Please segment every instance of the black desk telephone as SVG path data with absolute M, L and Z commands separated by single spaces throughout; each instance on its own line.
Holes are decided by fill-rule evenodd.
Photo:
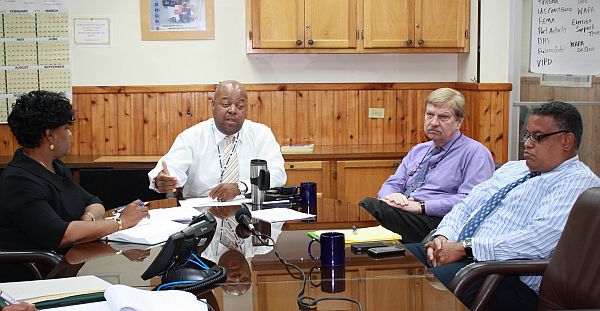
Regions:
M 200 259 L 200 254 L 207 248 L 214 236 L 216 227 L 216 220 L 210 213 L 204 213 L 193 218 L 189 226 L 179 232 L 172 234 L 168 239 L 156 258 L 141 276 L 143 280 L 147 280 L 157 275 L 161 275 L 161 284 L 153 290 L 161 290 L 174 289 L 192 292 L 196 295 L 213 288 L 214 284 L 222 282 L 226 279 L 226 270 L 215 263 L 206 259 Z

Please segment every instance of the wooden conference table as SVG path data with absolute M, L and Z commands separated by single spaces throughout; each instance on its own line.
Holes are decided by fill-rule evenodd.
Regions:
M 403 256 L 376 259 L 364 254 L 354 254 L 346 247 L 346 259 L 344 268 L 333 271 L 329 269 L 320 270 L 319 263 L 308 256 L 307 247 L 310 239 L 307 235 L 308 230 L 287 230 L 280 224 L 272 224 L 269 229 L 272 237 L 277 241 L 276 248 L 280 255 L 288 261 L 300 267 L 306 273 L 305 294 L 313 298 L 334 297 L 351 298 L 361 303 L 363 310 L 467 310 L 462 303 L 426 270 L 417 258 L 408 252 Z M 216 235 L 207 249 L 202 253 L 202 257 L 221 264 L 228 269 L 228 280 L 199 298 L 206 298 L 214 310 L 298 310 L 296 298 L 303 282 L 296 271 L 292 276 L 279 261 L 269 246 L 254 246 L 251 238 L 242 239 L 237 251 L 230 251 L 219 240 L 220 225 L 222 220 L 218 219 Z M 149 290 L 161 282 L 156 278 L 144 282 L 140 277 L 160 250 L 160 246 L 149 249 L 137 249 L 131 245 L 111 245 L 104 242 L 93 242 L 74 247 L 66 253 L 62 261 L 50 274 L 54 277 L 64 277 L 80 275 L 96 275 L 114 284 L 123 284 Z M 347 301 L 322 301 L 317 304 L 317 310 L 359 310 L 357 306 Z M 237 207 L 230 207 L 225 214 L 222 209 L 214 213 L 218 218 L 225 215 L 234 215 Z M 310 223 L 292 223 L 285 225 L 310 228 Z M 320 208 L 326 208 L 327 202 L 322 202 Z M 201 211 L 216 211 L 204 207 Z M 321 227 L 318 220 L 312 226 Z M 318 254 L 318 246 L 313 246 L 314 250 Z

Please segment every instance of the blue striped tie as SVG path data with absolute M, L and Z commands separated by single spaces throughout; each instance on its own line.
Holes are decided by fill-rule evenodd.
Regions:
M 424 184 L 426 176 L 430 169 L 430 166 L 433 156 L 437 155 L 442 149 L 435 146 L 430 153 L 429 157 L 419 165 L 413 181 L 410 185 L 406 187 L 404 194 L 407 198 L 413 192 Z
M 478 228 L 482 222 L 493 210 L 506 195 L 510 191 L 517 186 L 523 183 L 530 178 L 540 175 L 540 173 L 531 172 L 516 181 L 507 185 L 494 194 L 473 217 L 469 219 L 463 228 L 459 236 L 458 241 L 462 241 L 466 238 L 472 237 L 475 232 Z

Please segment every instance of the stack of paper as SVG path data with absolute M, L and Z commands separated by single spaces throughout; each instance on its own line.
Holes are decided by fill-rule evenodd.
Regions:
M 181 207 L 166 208 L 156 209 L 152 209 L 148 211 L 150 215 L 150 219 L 168 220 L 180 222 L 190 222 L 194 216 L 200 215 L 200 212 L 192 207 L 188 207 L 180 206 Z
M 319 238 L 322 233 L 327 232 L 339 232 L 344 234 L 346 244 L 358 242 L 375 241 L 396 241 L 401 239 L 401 235 L 393 232 L 381 226 L 377 226 L 375 227 L 360 228 L 355 230 L 351 229 L 347 230 L 323 230 L 312 232 L 308 232 L 308 235 L 313 238 Z
M 37 308 L 42 308 L 60 305 L 64 303 L 82 303 L 90 301 L 104 300 L 104 292 L 111 284 L 95 276 L 82 276 L 78 277 L 45 280 L 5 283 L 0 283 L 0 290 L 4 291 L 18 301 L 24 301 L 35 304 Z
M 270 209 L 256 210 L 251 212 L 253 218 L 257 218 L 270 223 L 281 222 L 293 220 L 297 220 L 314 218 L 315 215 L 299 212 L 288 208 L 272 208 Z
M 175 233 L 187 227 L 188 225 L 168 220 L 155 219 L 149 218 L 151 219 L 142 221 L 133 227 L 113 233 L 104 238 L 109 241 L 124 242 L 148 245 L 153 245 L 165 242 L 171 234 Z
M 282 154 L 303 153 L 312 153 L 314 150 L 314 144 L 307 144 L 305 145 L 291 145 L 281 146 L 281 152 Z
M 192 198 L 184 200 L 180 200 L 179 202 L 182 207 L 193 207 L 216 206 L 226 206 L 239 205 L 242 203 L 250 203 L 252 200 L 242 195 L 239 195 L 233 199 L 229 201 L 221 202 L 209 197 L 196 198 Z

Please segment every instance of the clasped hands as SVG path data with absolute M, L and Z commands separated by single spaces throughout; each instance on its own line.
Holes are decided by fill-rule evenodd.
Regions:
M 169 172 L 168 167 L 165 161 L 163 159 L 162 164 L 162 169 L 155 179 L 155 185 L 160 193 L 171 193 L 175 192 L 180 185 L 178 180 L 176 176 L 171 176 Z M 236 183 L 220 183 L 208 192 L 208 196 L 214 199 L 221 201 L 227 201 L 231 200 L 241 193 Z
M 392 207 L 397 208 L 416 214 L 421 214 L 421 208 L 419 203 L 412 198 L 407 198 L 404 194 L 400 193 L 393 193 L 379 199 Z
M 462 243 L 448 240 L 445 236 L 438 236 L 433 240 L 425 244 L 424 247 L 426 249 L 427 255 L 426 255 L 428 263 L 431 267 L 437 267 L 442 265 L 456 262 L 462 260 L 466 254 Z

